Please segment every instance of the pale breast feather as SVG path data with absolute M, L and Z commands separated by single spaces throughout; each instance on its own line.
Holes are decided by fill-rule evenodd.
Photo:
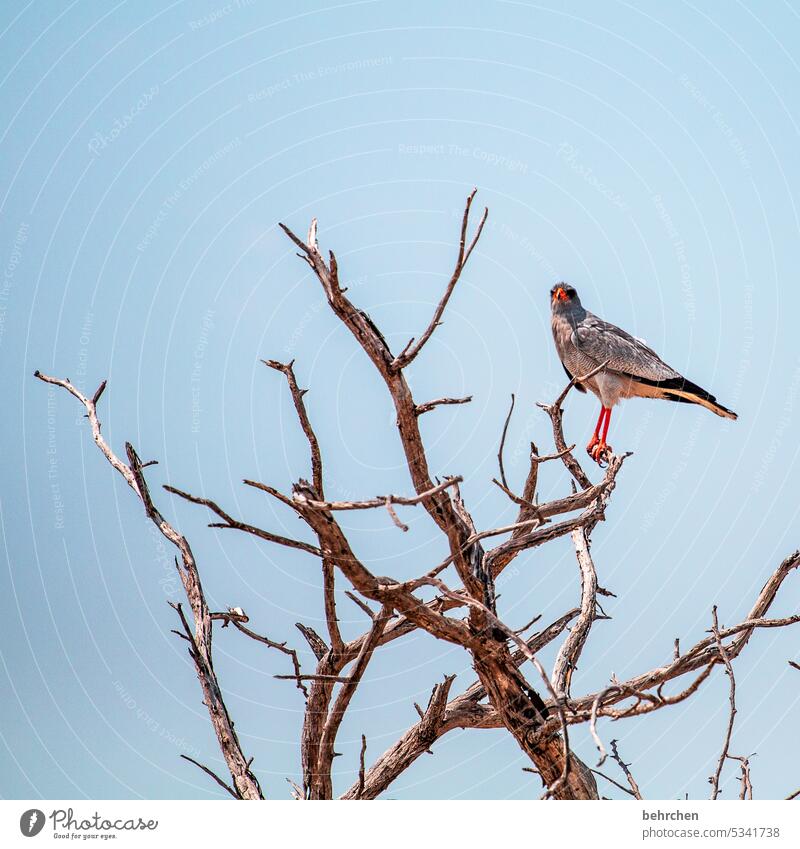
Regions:
M 608 360 L 608 369 L 652 381 L 661 381 L 680 376 L 677 372 L 661 360 L 659 356 L 645 344 L 619 328 L 587 312 L 582 321 L 574 328 L 571 341 L 580 353 L 592 359 L 598 365 Z

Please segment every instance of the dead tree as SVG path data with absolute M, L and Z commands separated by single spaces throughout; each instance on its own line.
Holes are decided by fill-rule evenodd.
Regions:
M 551 421 L 555 452 L 542 457 L 531 443 L 530 464 L 521 492 L 515 492 L 506 477 L 502 455 L 513 404 L 504 423 L 498 456 L 499 478 L 493 481 L 508 497 L 515 515 L 508 525 L 478 531 L 459 490 L 462 476 L 437 478 L 430 470 L 419 424 L 420 417 L 443 405 L 468 403 L 470 398 L 443 398 L 417 403 L 407 380 L 406 369 L 421 353 L 440 323 L 455 288 L 481 234 L 488 213 L 485 209 L 471 239 L 468 234 L 474 190 L 465 203 L 455 267 L 427 328 L 395 355 L 374 322 L 345 295 L 333 251 L 325 258 L 318 247 L 316 219 L 305 241 L 281 224 L 320 284 L 330 307 L 374 365 L 393 402 L 413 495 L 389 494 L 361 501 L 334 501 L 326 499 L 322 452 L 291 362 L 263 361 L 284 378 L 309 449 L 310 479 L 299 478 L 289 495 L 261 481 L 244 480 L 296 513 L 310 529 L 316 544 L 286 537 L 233 517 L 214 501 L 167 485 L 166 491 L 210 510 L 215 518 L 210 527 L 239 530 L 271 544 L 298 549 L 317 559 L 322 573 L 327 635 L 301 624 L 297 626 L 317 659 L 313 672 L 303 672 L 296 651 L 249 628 L 249 618 L 240 607 L 212 613 L 205 600 L 197 561 L 188 541 L 155 506 L 138 453 L 126 443 L 126 461 L 114 453 L 102 434 L 97 409 L 106 382 L 89 398 L 67 381 L 36 372 L 38 379 L 64 388 L 84 406 L 96 444 L 143 504 L 147 516 L 180 553 L 175 562 L 191 613 L 191 624 L 181 604 L 173 605 L 181 623 L 176 635 L 186 641 L 216 736 L 230 774 L 230 783 L 192 760 L 236 799 L 263 799 L 261 788 L 234 729 L 212 661 L 214 621 L 289 657 L 293 672 L 278 677 L 293 681 L 306 702 L 300 748 L 302 787 L 294 785 L 298 799 L 372 799 L 382 794 L 401 773 L 452 729 L 506 728 L 543 782 L 543 799 L 598 799 L 596 774 L 639 799 L 639 786 L 618 753 L 616 739 L 610 745 L 628 788 L 598 770 L 608 755 L 596 728 L 599 717 L 619 720 L 656 711 L 691 697 L 719 665 L 731 680 L 731 715 L 722 753 L 712 782 L 712 798 L 718 797 L 720 775 L 727 759 L 738 760 L 742 771 L 742 798 L 752 795 L 747 757 L 728 754 L 735 710 L 733 663 L 757 629 L 786 626 L 800 621 L 800 615 L 773 620 L 766 616 L 784 580 L 800 563 L 800 551 L 790 555 L 770 576 L 743 623 L 720 629 L 715 608 L 710 634 L 682 654 L 677 645 L 669 662 L 622 682 L 614 678 L 599 693 L 573 694 L 573 675 L 596 620 L 602 618 L 596 596 L 601 593 L 591 552 L 591 536 L 604 514 L 627 455 L 611 456 L 601 482 L 593 484 L 564 439 L 562 425 L 563 403 L 572 386 L 591 375 L 572 380 L 552 405 L 541 405 Z M 334 791 L 332 772 L 337 732 L 376 650 L 419 629 L 462 648 L 470 657 L 478 678 L 459 696 L 449 698 L 454 675 L 434 685 L 427 707 L 418 709 L 419 721 L 369 767 L 366 763 L 366 738 L 362 738 L 358 781 L 346 791 Z M 562 536 L 570 536 L 576 552 L 581 604 L 527 638 L 498 617 L 494 582 L 516 557 Z M 426 511 L 448 543 L 448 557 L 411 581 L 375 575 L 343 531 L 336 515 L 347 510 L 386 510 L 399 531 L 407 531 L 394 506 L 416 506 Z M 360 637 L 345 642 L 338 627 L 335 592 L 337 581 L 345 584 L 347 596 L 364 612 L 368 627 Z M 562 462 L 571 481 L 572 493 L 540 505 L 537 498 L 538 467 L 545 462 Z M 569 747 L 569 728 L 587 722 L 600 754 L 596 769 L 586 766 Z M 537 652 L 565 634 L 549 675 L 537 658 Z M 436 589 L 434 600 L 423 601 L 418 592 L 423 586 Z

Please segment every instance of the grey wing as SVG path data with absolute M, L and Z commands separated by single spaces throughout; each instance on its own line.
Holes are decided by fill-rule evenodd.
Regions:
M 572 342 L 583 357 L 589 357 L 597 366 L 607 361 L 609 370 L 651 381 L 662 381 L 681 376 L 668 365 L 647 345 L 621 329 L 587 312 L 586 317 L 573 329 Z

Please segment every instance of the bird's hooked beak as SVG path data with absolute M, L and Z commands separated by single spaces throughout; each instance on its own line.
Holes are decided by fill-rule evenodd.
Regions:
M 558 286 L 553 293 L 552 300 L 554 303 L 558 301 L 568 301 L 569 298 L 565 291 L 563 287 Z

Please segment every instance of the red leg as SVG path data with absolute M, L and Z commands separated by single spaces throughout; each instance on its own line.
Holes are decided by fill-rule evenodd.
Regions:
M 606 416 L 601 439 L 601 443 L 605 445 L 610 423 L 611 414 L 612 412 L 611 408 L 606 408 Z
M 587 446 L 587 451 L 591 456 L 593 447 L 599 443 L 599 435 L 602 422 L 606 413 L 606 408 L 601 405 L 601 411 L 597 421 L 593 435 Z
M 602 465 L 602 462 L 606 455 L 611 452 L 611 448 L 607 444 L 607 434 L 609 429 L 611 413 L 611 408 L 603 408 L 603 414 L 605 417 L 602 430 L 602 434 L 599 439 L 594 438 L 592 447 L 589 453 L 595 461 Z
M 594 433 L 594 437 L 597 438 L 599 437 L 600 428 L 606 413 L 606 408 L 601 405 L 601 411 L 597 421 L 596 426 Z

